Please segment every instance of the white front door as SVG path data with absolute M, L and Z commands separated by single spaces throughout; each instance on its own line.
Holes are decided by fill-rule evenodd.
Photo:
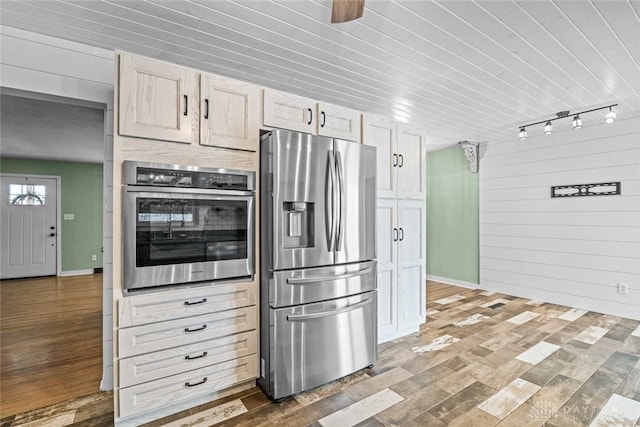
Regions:
M 56 215 L 57 209 L 57 184 L 55 178 L 39 178 L 32 176 L 1 175 L 2 198 L 0 206 L 1 214 L 1 228 L 0 232 L 1 250 L 1 279 L 54 275 L 57 271 L 57 257 L 56 236 L 58 232 Z

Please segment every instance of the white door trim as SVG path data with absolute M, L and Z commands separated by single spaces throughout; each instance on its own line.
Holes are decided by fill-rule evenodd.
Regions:
M 61 238 L 62 230 L 61 225 L 62 221 L 61 216 L 61 177 L 54 175 L 41 175 L 33 174 L 11 173 L 2 173 L 1 176 L 14 177 L 21 177 L 47 179 L 54 179 L 56 182 L 56 276 L 60 277 L 62 275 L 61 258 Z

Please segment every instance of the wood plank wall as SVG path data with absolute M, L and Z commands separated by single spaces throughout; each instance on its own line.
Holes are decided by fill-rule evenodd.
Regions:
M 551 135 L 541 135 L 518 141 L 515 128 L 513 140 L 489 143 L 481 147 L 480 174 L 480 280 L 481 288 L 640 320 L 640 116 L 618 120 L 614 125 L 604 125 L 600 118 L 581 129 L 573 130 L 569 119 L 556 122 L 561 129 Z M 622 195 L 564 198 L 550 198 L 550 187 L 556 185 L 596 183 L 609 181 L 622 181 Z M 628 296 L 618 293 L 618 282 L 628 284 Z
M 0 61 L 0 87 L 24 92 L 25 96 L 54 100 L 46 96 L 64 97 L 72 104 L 81 105 L 85 102 L 105 104 L 105 158 L 103 172 L 103 179 L 105 184 L 104 197 L 103 235 L 104 243 L 103 268 L 103 359 L 104 363 L 101 389 L 108 390 L 113 388 L 113 261 L 112 253 L 113 243 L 113 202 L 112 198 L 113 164 L 113 107 L 114 53 L 107 50 L 9 27 L 0 27 L 1 54 Z

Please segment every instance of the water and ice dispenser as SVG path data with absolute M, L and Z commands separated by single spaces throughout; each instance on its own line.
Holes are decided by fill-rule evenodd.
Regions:
M 295 201 L 293 202 L 283 202 L 282 208 L 284 212 L 283 219 L 285 223 L 281 229 L 285 231 L 283 240 L 284 248 L 305 248 L 314 246 L 314 203 Z

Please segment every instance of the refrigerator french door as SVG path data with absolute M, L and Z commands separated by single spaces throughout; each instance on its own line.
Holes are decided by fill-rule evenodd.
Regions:
M 259 384 L 271 398 L 278 399 L 329 382 L 372 364 L 377 359 L 377 341 L 375 177 L 376 157 L 375 148 L 352 142 L 282 130 L 274 130 L 262 136 L 261 145 L 261 359 L 261 373 Z

